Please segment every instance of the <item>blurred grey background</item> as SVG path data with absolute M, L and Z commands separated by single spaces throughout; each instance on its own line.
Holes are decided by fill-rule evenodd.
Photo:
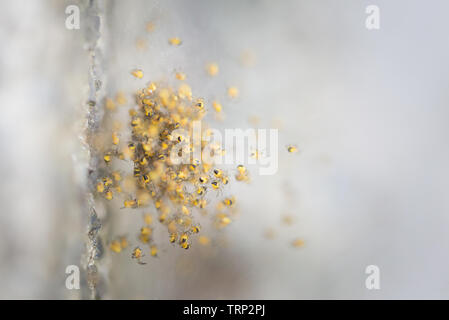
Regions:
M 213 123 L 218 128 L 252 127 L 247 118 L 258 116 L 261 128 L 280 127 L 279 171 L 275 176 L 258 176 L 254 169 L 250 185 L 233 183 L 229 192 L 237 195 L 241 211 L 238 219 L 216 238 L 222 244 L 208 249 L 195 246 L 186 253 L 167 245 L 156 260 L 143 267 L 130 260 L 129 251 L 119 256 L 107 252 L 100 263 L 104 286 L 103 298 L 146 299 L 213 298 L 224 299 L 358 299 L 401 298 L 447 299 L 449 295 L 449 201 L 447 195 L 449 175 L 448 120 L 449 50 L 447 39 L 449 3 L 445 1 L 316 1 L 173 1 L 102 1 L 104 91 L 111 96 L 119 90 L 129 93 L 143 85 L 128 75 L 136 67 L 144 69 L 146 81 L 173 78 L 175 70 L 185 72 L 195 94 L 208 100 L 222 99 L 226 121 Z M 81 265 L 85 239 L 87 215 L 82 206 L 86 156 L 80 143 L 87 92 L 88 63 L 83 26 L 88 22 L 82 13 L 80 30 L 65 29 L 65 7 L 76 3 L 83 13 L 89 1 L 14 0 L 0 2 L 0 151 L 0 298 L 84 298 L 80 292 L 65 289 L 66 265 Z M 107 236 L 133 232 L 139 217 L 124 217 L 119 211 L 110 214 Z M 372 264 L 380 267 L 381 290 L 365 289 L 365 267 Z M 380 30 L 366 30 L 366 6 L 377 5 L 380 9 Z M 211 79 L 205 74 L 204 65 L 213 61 L 220 65 L 220 75 Z M 235 84 L 241 92 L 237 101 L 226 100 L 226 87 Z M 280 221 L 286 212 L 294 217 L 294 225 L 284 226 Z M 297 143 L 300 154 L 287 154 L 284 145 Z M 176 35 L 184 41 L 180 47 L 169 46 L 167 40 Z M 304 248 L 294 248 L 289 244 L 296 236 L 305 240 Z M 252 66 L 242 66 L 241 55 L 252 56 Z M 277 232 L 274 240 L 263 237 L 268 227 Z M 150 20 L 156 27 L 150 34 L 144 28 Z M 144 50 L 136 48 L 136 40 L 147 44 Z

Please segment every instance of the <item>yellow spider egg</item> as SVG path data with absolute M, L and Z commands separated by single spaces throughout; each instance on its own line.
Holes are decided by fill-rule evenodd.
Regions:
M 147 213 L 147 214 L 144 215 L 144 221 L 146 225 L 151 225 L 153 221 L 152 215 Z
M 181 39 L 177 37 L 174 37 L 169 39 L 169 44 L 173 45 L 174 46 L 178 46 L 182 44 L 182 43 Z
M 187 250 L 188 249 L 190 248 L 190 244 L 187 242 L 185 242 L 181 244 L 181 246 L 182 248 Z
M 149 32 L 153 32 L 155 28 L 155 24 L 152 22 L 148 22 L 146 25 L 146 31 Z
M 296 146 L 290 145 L 291 146 L 287 146 L 287 151 L 290 153 L 294 153 L 298 152 L 298 148 Z
M 112 251 L 116 253 L 120 253 L 122 249 L 120 242 L 116 240 L 115 240 L 111 242 L 110 246 L 109 246 Z
M 201 245 L 206 246 L 210 244 L 210 239 L 206 236 L 200 236 L 198 239 L 198 241 Z
M 129 244 L 127 238 L 123 236 L 124 237 L 120 237 L 120 244 L 122 249 L 123 249 L 127 248 Z
M 153 244 L 150 248 L 150 252 L 151 256 L 155 257 L 156 255 L 157 257 L 158 249 L 155 245 L 154 246 Z
M 207 73 L 211 76 L 215 76 L 217 75 L 219 71 L 219 67 L 217 63 L 210 63 L 206 65 L 206 69 Z
M 102 182 L 98 182 L 96 188 L 97 188 L 97 192 L 101 193 L 104 192 L 105 188 L 103 183 Z
M 237 98 L 239 94 L 239 91 L 237 87 L 233 86 L 232 86 L 228 88 L 227 93 L 230 98 Z
M 169 242 L 171 243 L 175 243 L 177 239 L 177 234 L 175 233 L 171 233 L 169 236 Z
M 303 247 L 305 242 L 304 241 L 304 240 L 298 238 L 298 239 L 293 240 L 291 244 L 292 244 L 293 247 L 298 247 L 296 248 Z
M 143 71 L 139 69 L 134 69 L 136 70 L 131 71 L 131 74 L 135 77 L 139 79 L 142 79 L 144 75 Z
M 107 191 L 104 195 L 107 200 L 112 200 L 113 196 L 113 195 L 112 191 L 108 190 L 110 191 Z
M 212 104 L 213 107 L 216 112 L 219 113 L 222 111 L 222 106 L 219 102 L 215 101 L 213 101 Z
M 181 81 L 186 79 L 186 74 L 181 72 L 177 72 L 175 76 L 177 78 L 175 79 L 181 80 Z
M 103 158 L 106 163 L 109 163 L 111 160 L 112 159 L 111 154 L 107 153 L 109 154 L 105 154 Z

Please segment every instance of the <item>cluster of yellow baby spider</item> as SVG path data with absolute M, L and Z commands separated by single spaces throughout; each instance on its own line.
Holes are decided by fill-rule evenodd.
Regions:
M 147 208 L 153 205 L 156 212 L 158 222 L 167 228 L 169 243 L 176 244 L 185 249 L 190 249 L 192 242 L 191 237 L 200 233 L 202 227 L 194 221 L 196 212 L 206 216 L 208 208 L 214 207 L 215 213 L 211 223 L 220 230 L 230 224 L 232 214 L 235 210 L 235 197 L 229 196 L 217 201 L 215 207 L 211 202 L 221 194 L 230 180 L 230 176 L 212 162 L 202 161 L 201 156 L 207 144 L 205 140 L 193 141 L 189 138 L 193 135 L 193 122 L 202 120 L 206 113 L 205 102 L 200 98 L 194 98 L 190 86 L 183 82 L 176 90 L 163 83 L 151 82 L 135 94 L 135 107 L 129 110 L 130 140 L 122 141 L 118 132 L 114 130 L 109 138 L 111 142 L 102 156 L 108 173 L 97 182 L 96 191 L 107 200 L 111 200 L 118 194 L 123 200 L 123 208 L 133 209 Z M 157 257 L 158 249 L 153 240 L 153 216 L 147 212 L 144 216 L 144 223 L 137 237 L 140 244 L 149 246 L 150 256 Z M 115 159 L 128 162 L 132 165 L 129 175 L 112 169 Z M 110 249 L 118 254 L 129 245 L 124 239 L 110 241 Z M 235 177 L 237 181 L 249 181 L 249 175 L 244 165 L 238 165 Z M 144 251 L 137 245 L 131 255 L 139 264 L 143 264 Z M 132 75 L 139 79 L 143 77 L 143 70 L 133 70 Z M 202 235 L 198 243 L 205 245 L 209 244 L 210 239 Z M 173 156 L 189 160 L 181 163 L 173 162 Z M 217 111 L 221 111 L 221 105 L 215 101 L 212 107 Z M 214 146 L 213 151 L 225 153 L 220 146 Z M 114 102 L 108 99 L 106 109 L 113 110 L 111 106 Z M 176 74 L 176 79 L 185 79 L 185 75 Z M 207 136 L 208 131 L 206 126 L 201 135 Z M 200 158 L 195 158 L 195 150 L 199 151 Z M 217 197 L 209 197 L 208 193 L 214 193 Z

